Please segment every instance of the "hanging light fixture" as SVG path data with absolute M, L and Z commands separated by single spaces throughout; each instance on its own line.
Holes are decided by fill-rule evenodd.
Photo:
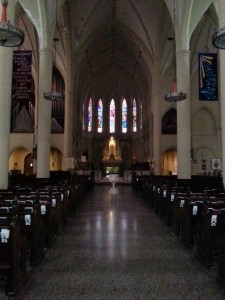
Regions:
M 7 21 L 7 15 L 6 11 L 8 3 L 8 1 L 6 0 L 1 0 L 2 6 L 2 14 L 0 24 L 0 46 L 9 47 L 15 47 L 21 45 L 24 41 L 24 33 L 19 29 L 11 24 L 10 25 L 10 21 Z
M 53 101 L 60 101 L 64 100 L 64 95 L 63 95 L 58 91 L 57 90 L 56 78 L 54 76 L 52 86 L 52 91 L 50 92 L 44 92 L 44 97 L 46 100 Z M 53 40 L 54 44 L 54 61 L 56 65 L 56 44 L 59 40 L 58 38 L 54 38 Z M 57 22 L 57 3 L 56 1 L 56 24 Z
M 213 46 L 215 46 L 217 48 L 221 49 L 225 49 L 225 27 L 224 27 L 220 29 L 216 31 L 215 31 L 212 37 L 212 42 Z
M 181 92 L 183 91 L 177 92 L 177 81 L 176 76 L 173 81 L 173 87 L 172 91 L 171 91 L 164 96 L 165 101 L 170 102 L 176 102 L 181 101 L 186 99 L 186 93 Z M 176 15 L 175 0 L 174 1 L 174 33 L 175 31 L 175 24 L 176 18 L 175 20 Z M 174 36 L 174 38 L 170 38 L 169 40 L 173 40 L 174 42 L 174 48 L 176 52 L 175 38 Z M 176 57 L 174 53 L 175 63 L 175 67 L 176 65 Z M 176 71 L 176 66 L 175 68 L 175 73 Z
M 174 102 L 181 101 L 186 99 L 186 94 L 181 91 L 179 92 L 177 92 L 177 82 L 176 78 L 174 78 L 173 83 L 173 90 L 166 94 L 165 97 L 165 101 L 170 102 Z

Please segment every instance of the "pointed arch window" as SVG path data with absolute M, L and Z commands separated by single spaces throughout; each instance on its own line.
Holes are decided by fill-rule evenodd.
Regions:
M 133 132 L 137 132 L 137 104 L 135 99 L 133 99 L 132 108 L 132 128 Z
M 124 98 L 122 102 L 122 133 L 126 133 L 127 131 L 127 102 L 125 98 Z
M 90 97 L 88 105 L 88 132 L 91 132 L 92 130 L 92 121 L 93 117 L 92 112 L 93 111 L 92 108 L 92 100 Z
M 109 123 L 110 133 L 115 133 L 115 102 L 113 98 L 110 103 L 110 110 L 109 114 L 110 113 L 109 119 L 110 125 Z
M 142 102 L 140 104 L 140 129 L 142 130 L 143 119 L 143 115 Z
M 85 128 L 85 103 L 83 98 L 82 105 L 82 129 L 84 132 Z
M 103 103 L 101 99 L 99 99 L 98 104 L 97 110 L 98 118 L 97 132 L 100 133 L 103 131 Z

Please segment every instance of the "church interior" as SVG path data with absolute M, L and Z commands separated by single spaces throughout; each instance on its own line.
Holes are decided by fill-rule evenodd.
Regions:
M 167 299 L 225 299 L 225 104 L 225 0 L 27 0 L 0 0 L 0 171 L 0 257 L 0 299 L 46 299 L 46 294 L 49 299 Z M 165 281 L 164 288 L 160 284 L 161 280 Z

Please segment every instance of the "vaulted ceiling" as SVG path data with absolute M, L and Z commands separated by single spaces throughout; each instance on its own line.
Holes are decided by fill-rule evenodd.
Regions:
M 105 95 L 106 97 L 137 96 L 143 97 L 147 89 L 151 75 L 150 68 L 154 58 L 156 46 L 158 41 L 157 34 L 163 30 L 168 31 L 163 35 L 168 36 L 171 29 L 171 23 L 168 11 L 163 0 L 154 1 L 136 0 L 86 0 L 80 1 L 76 0 L 74 1 L 67 1 L 70 25 L 74 43 L 74 53 L 76 60 L 76 68 L 79 75 L 79 82 L 83 93 L 92 93 L 95 95 Z M 167 38 L 163 39 L 168 42 Z
M 74 79 L 79 90 L 80 97 L 91 96 L 111 98 L 129 97 L 133 96 L 145 98 L 151 88 L 151 82 L 156 62 L 162 76 L 166 73 L 174 59 L 174 45 L 173 40 L 174 34 L 172 22 L 174 2 L 179 1 L 183 14 L 189 4 L 189 0 L 64 0 L 58 0 L 59 8 L 57 30 L 56 35 L 61 38 L 57 46 L 57 66 L 65 79 L 67 70 L 66 63 L 66 39 L 69 39 L 72 54 L 71 65 L 74 74 Z M 216 16 L 214 5 L 210 6 L 211 0 L 191 0 L 192 4 L 189 8 L 188 15 L 193 15 L 193 20 L 188 20 L 194 23 L 196 28 L 192 37 L 192 43 L 189 47 L 193 54 L 203 50 L 210 50 L 211 44 L 210 38 Z M 21 48 L 34 50 L 34 68 L 38 68 L 38 50 L 39 46 L 37 33 L 21 7 L 17 4 L 17 16 L 20 28 L 26 32 L 25 44 Z M 192 73 L 196 67 L 196 56 L 191 56 Z M 45 0 L 49 9 L 56 0 Z M 198 18 L 198 14 L 202 14 L 202 18 Z

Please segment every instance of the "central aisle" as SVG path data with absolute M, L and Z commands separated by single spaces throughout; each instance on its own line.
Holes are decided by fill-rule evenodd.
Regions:
M 207 272 L 198 263 L 191 252 L 187 251 L 153 212 L 137 195 L 130 186 L 118 186 L 120 194 L 115 196 L 108 195 L 109 186 L 98 185 L 88 195 L 82 206 L 70 224 L 59 238 L 54 248 L 49 251 L 43 264 L 31 273 L 31 279 L 23 294 L 18 298 L 29 300 L 57 299 L 76 300 L 82 299 L 105 300 L 145 299 L 174 300 L 180 299 L 193 300 L 220 300 L 225 299 L 224 293 Z

